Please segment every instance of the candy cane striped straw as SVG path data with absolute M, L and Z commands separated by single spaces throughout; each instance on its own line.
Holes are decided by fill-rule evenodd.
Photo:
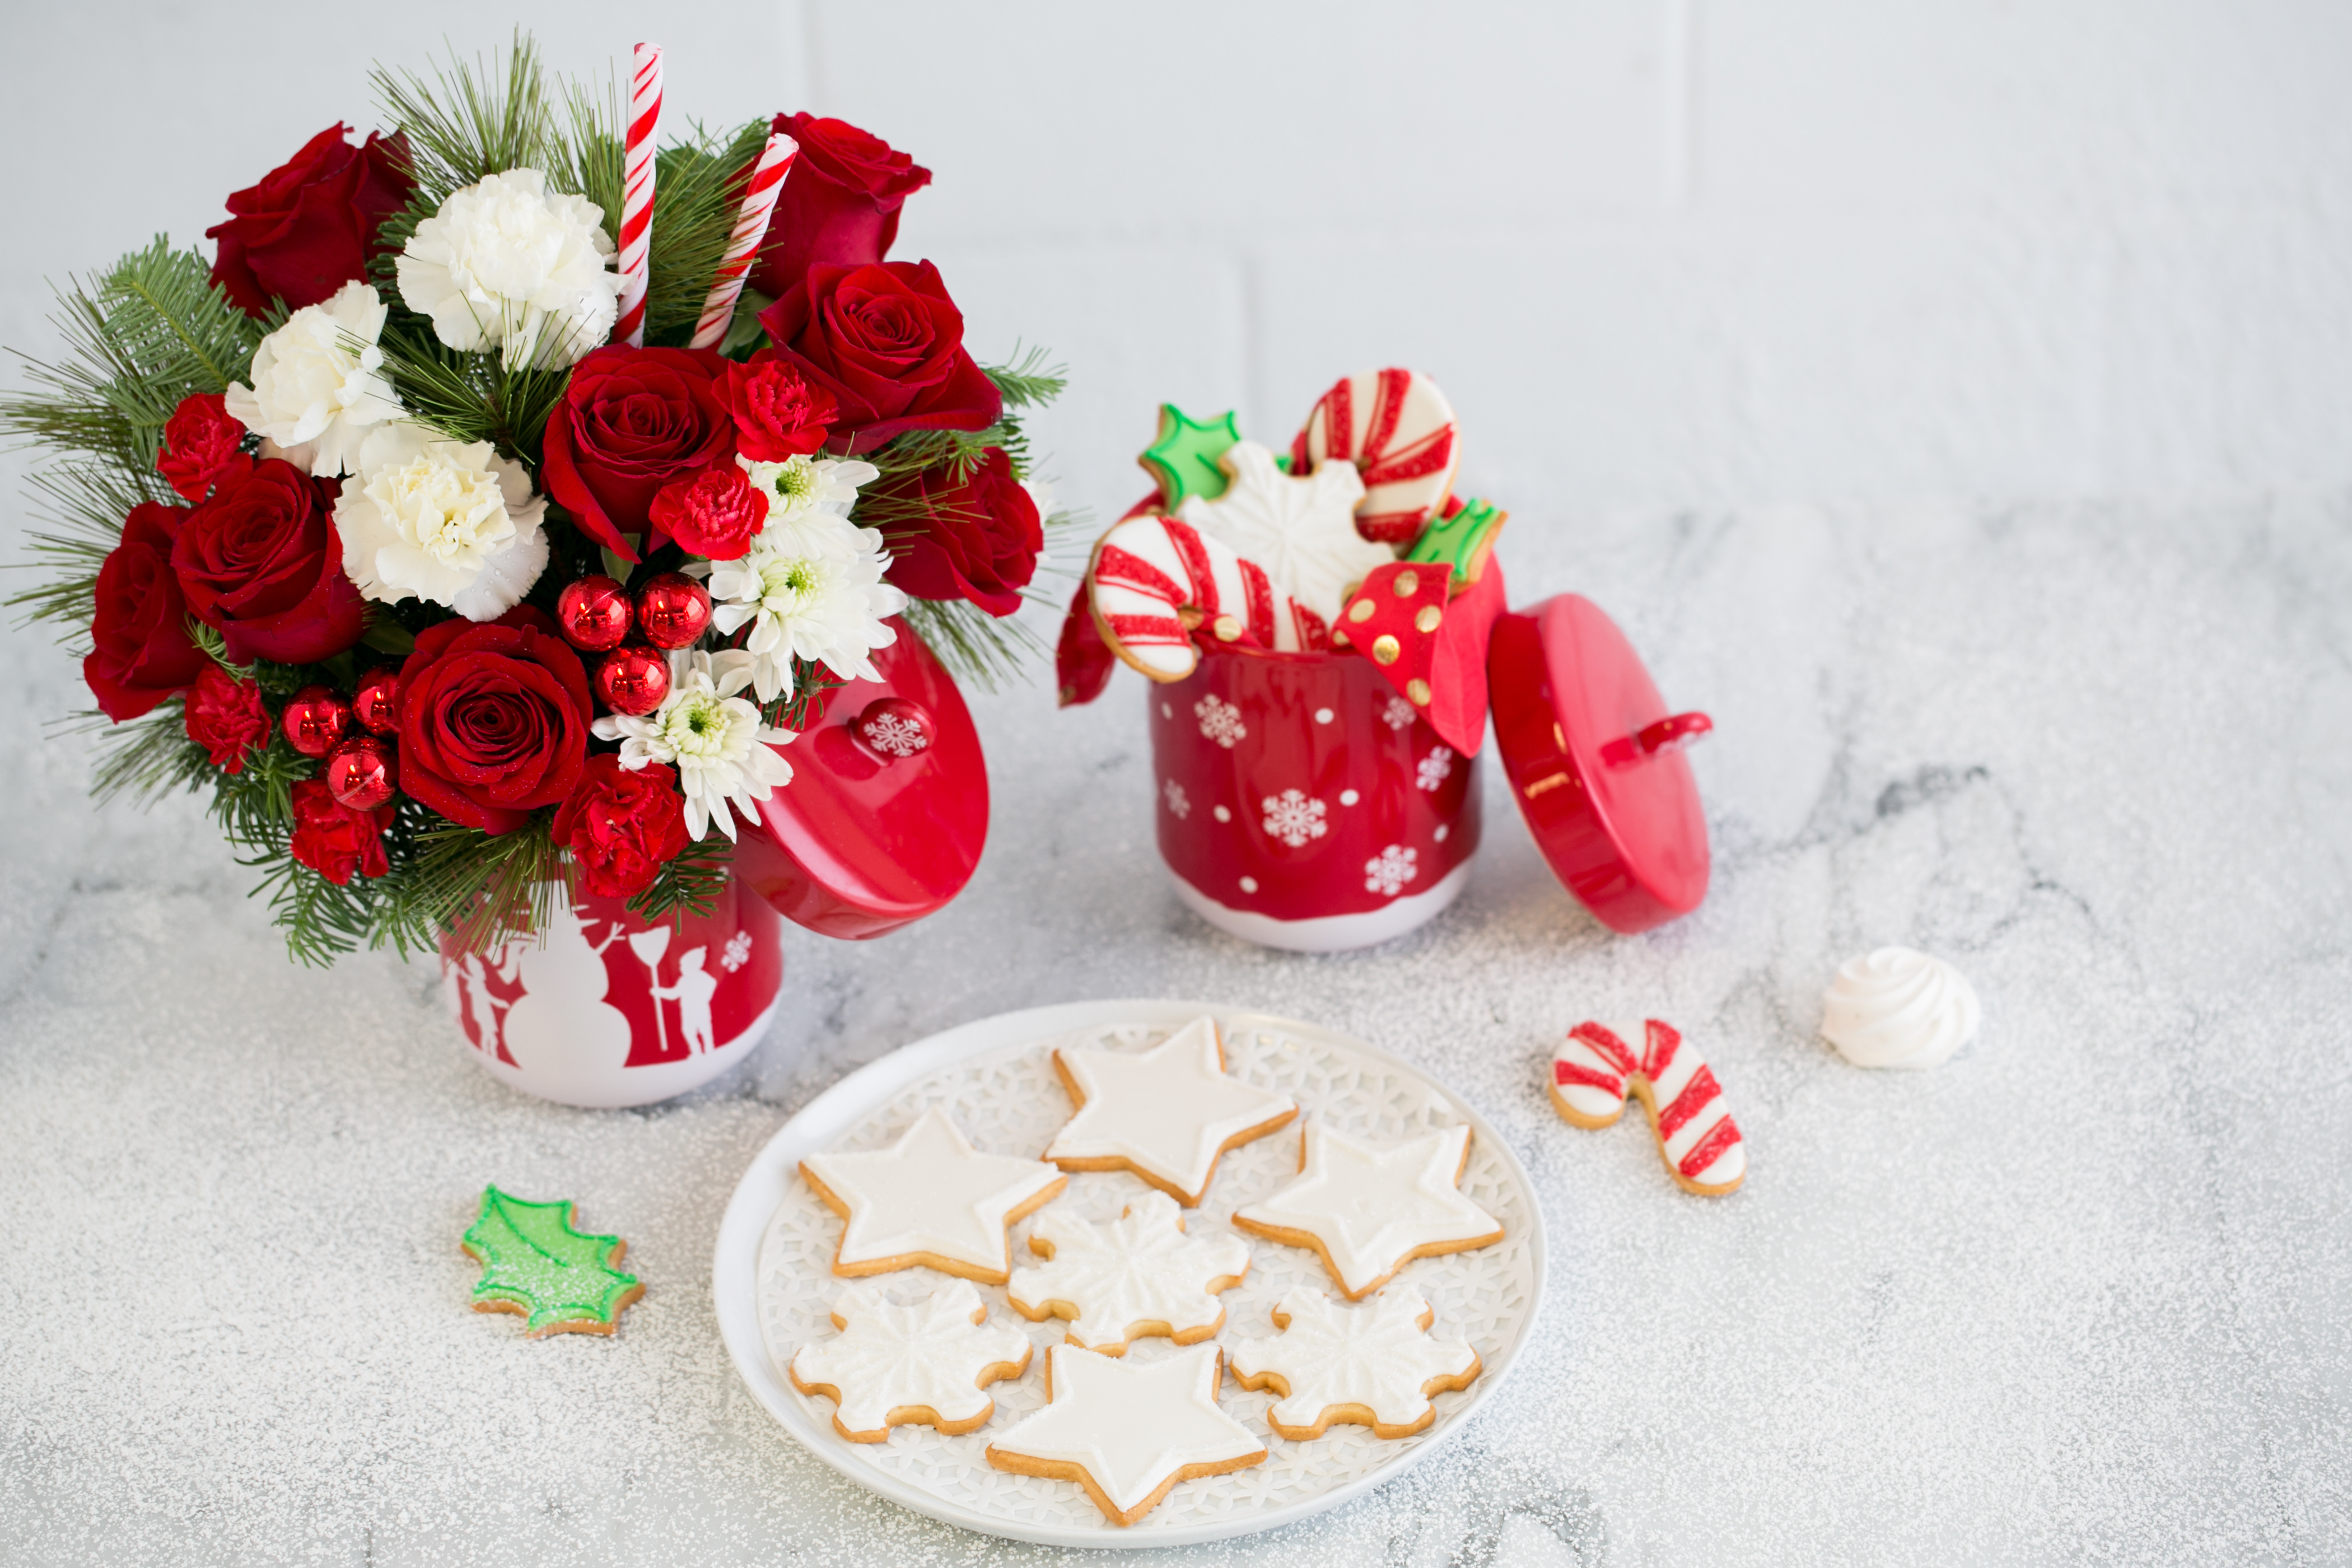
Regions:
M 662 105 L 661 50 L 658 46 L 642 42 L 635 45 L 625 153 L 625 190 L 618 252 L 622 288 L 613 341 L 643 346 L 649 268 L 650 230 L 656 187 L 655 140 Z
M 719 349 L 726 337 L 741 290 L 797 151 L 797 142 L 782 132 L 771 134 L 754 167 L 735 225 L 714 277 L 690 346 L 698 349 Z

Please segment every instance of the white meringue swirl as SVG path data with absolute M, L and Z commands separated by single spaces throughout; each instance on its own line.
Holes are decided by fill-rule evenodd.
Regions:
M 1821 1033 L 1851 1064 L 1865 1068 L 1917 1069 L 1939 1066 L 1977 1034 L 1981 1016 L 1978 995 L 1953 966 L 1907 948 L 1885 947 L 1845 963 L 1826 992 Z

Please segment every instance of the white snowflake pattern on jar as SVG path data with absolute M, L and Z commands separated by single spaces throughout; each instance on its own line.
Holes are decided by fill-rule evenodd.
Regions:
M 748 931 L 740 931 L 728 942 L 723 949 L 720 961 L 723 968 L 731 973 L 742 968 L 749 959 L 753 942 L 752 935 Z
M 1416 782 L 1417 787 L 1425 792 L 1434 793 L 1450 775 L 1454 754 L 1451 748 L 1441 745 L 1433 748 L 1418 763 Z
M 1325 819 L 1328 808 L 1322 800 L 1306 795 L 1303 791 L 1294 788 L 1263 799 L 1264 831 L 1294 848 L 1326 835 L 1328 828 Z
M 897 758 L 910 757 L 929 747 L 931 738 L 922 727 L 897 714 L 880 712 L 868 714 L 861 722 L 861 731 L 866 741 L 877 751 Z
M 1213 694 L 1204 696 L 1193 707 L 1202 735 L 1228 751 L 1248 733 L 1237 706 L 1224 701 Z
M 1411 725 L 1416 717 L 1413 708 L 1403 697 L 1392 694 L 1389 697 L 1380 717 L 1393 730 L 1402 730 Z
M 1385 847 L 1379 856 L 1366 862 L 1366 889 L 1393 898 L 1417 876 L 1417 849 L 1392 844 Z
M 1162 794 L 1168 810 L 1179 820 L 1185 820 L 1189 816 L 1191 805 L 1187 793 L 1180 783 L 1171 778 L 1163 782 Z

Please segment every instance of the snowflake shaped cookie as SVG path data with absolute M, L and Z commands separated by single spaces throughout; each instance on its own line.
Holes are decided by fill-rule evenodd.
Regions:
M 1004 1283 L 1011 1268 L 1007 1226 L 1062 1192 L 1067 1178 L 1049 1163 L 978 1152 L 941 1109 L 926 1111 L 891 1149 L 869 1152 L 814 1153 L 801 1161 L 801 1173 L 820 1199 L 845 1221 L 833 1271 L 845 1277 L 866 1276 L 920 1266 L 993 1284 Z
M 1357 531 L 1354 509 L 1364 494 L 1362 479 L 1351 463 L 1336 459 L 1320 464 L 1310 478 L 1283 474 L 1270 448 L 1244 440 L 1231 447 L 1219 460 L 1233 479 L 1222 499 L 1188 496 L 1178 514 L 1181 520 L 1263 569 L 1276 590 L 1328 623 L 1338 620 L 1347 589 L 1376 567 L 1395 563 L 1392 547 L 1369 542 Z
M 1502 1224 L 1457 1190 L 1467 1160 L 1472 1130 L 1456 1124 L 1385 1148 L 1366 1143 L 1312 1122 L 1303 1130 L 1300 1174 L 1271 1197 L 1234 1211 L 1232 1223 L 1243 1231 L 1317 1251 L 1348 1299 L 1356 1301 L 1381 1285 L 1411 1258 L 1483 1247 L 1503 1239 Z
M 1479 1356 L 1466 1342 L 1428 1337 L 1435 1312 L 1419 1290 L 1402 1285 L 1384 1292 L 1370 1305 L 1352 1310 L 1338 1306 L 1322 1291 L 1302 1286 L 1287 1292 L 1271 1313 L 1280 1335 L 1241 1341 L 1232 1348 L 1231 1369 L 1244 1389 L 1271 1388 L 1284 1396 L 1267 1411 L 1267 1424 L 1280 1436 L 1297 1442 L 1319 1438 L 1334 1421 L 1367 1426 L 1381 1438 L 1401 1438 L 1421 1431 L 1434 1420 L 1433 1394 L 1467 1387 L 1484 1370 Z
M 971 1431 L 987 1422 L 994 1407 L 986 1385 L 1024 1373 L 1033 1351 L 1027 1337 L 1013 1327 L 987 1324 L 987 1309 L 971 1283 L 958 1279 L 913 1306 L 894 1304 L 871 1287 L 853 1287 L 837 1300 L 832 1314 L 839 1337 L 802 1346 L 786 1370 L 792 1383 L 803 1394 L 823 1394 L 835 1401 L 835 1429 L 852 1442 L 882 1443 L 895 1425 L 927 1425 L 950 1436 Z
M 1223 1152 L 1276 1131 L 1297 1117 L 1297 1103 L 1287 1095 L 1255 1088 L 1226 1075 L 1222 1041 L 1213 1020 L 1205 1016 L 1192 1021 L 1151 1049 L 1139 1053 L 1067 1046 L 1054 1052 L 1054 1066 L 1078 1110 L 1045 1150 L 1045 1158 L 1068 1172 L 1127 1169 L 1191 1208 L 1200 1205 Z
M 1212 1337 L 1223 1325 L 1226 1311 L 1217 1294 L 1240 1282 L 1249 1265 L 1249 1246 L 1236 1237 L 1190 1237 L 1177 1203 L 1161 1192 L 1139 1196 L 1117 1221 L 1097 1226 L 1058 1208 L 1043 1214 L 1031 1233 L 1029 1247 L 1049 1263 L 1014 1270 L 1007 1289 L 1012 1306 L 1033 1321 L 1056 1315 L 1071 1321 L 1066 1341 L 1108 1355 L 1122 1355 L 1130 1339 L 1164 1335 L 1181 1346 Z

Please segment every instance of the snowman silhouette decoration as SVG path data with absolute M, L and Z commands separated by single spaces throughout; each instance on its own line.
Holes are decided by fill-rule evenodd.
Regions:
M 622 1069 L 630 1055 L 633 1031 L 627 1016 L 604 999 L 610 985 L 603 952 L 625 934 L 621 923 L 612 922 L 602 942 L 590 944 L 585 916 L 572 908 L 563 883 L 552 883 L 551 912 L 543 932 L 509 942 L 498 971 L 500 980 L 512 984 L 520 977 L 522 994 L 508 1008 L 503 1037 L 508 1054 L 526 1072 L 562 1072 L 570 1068 Z

